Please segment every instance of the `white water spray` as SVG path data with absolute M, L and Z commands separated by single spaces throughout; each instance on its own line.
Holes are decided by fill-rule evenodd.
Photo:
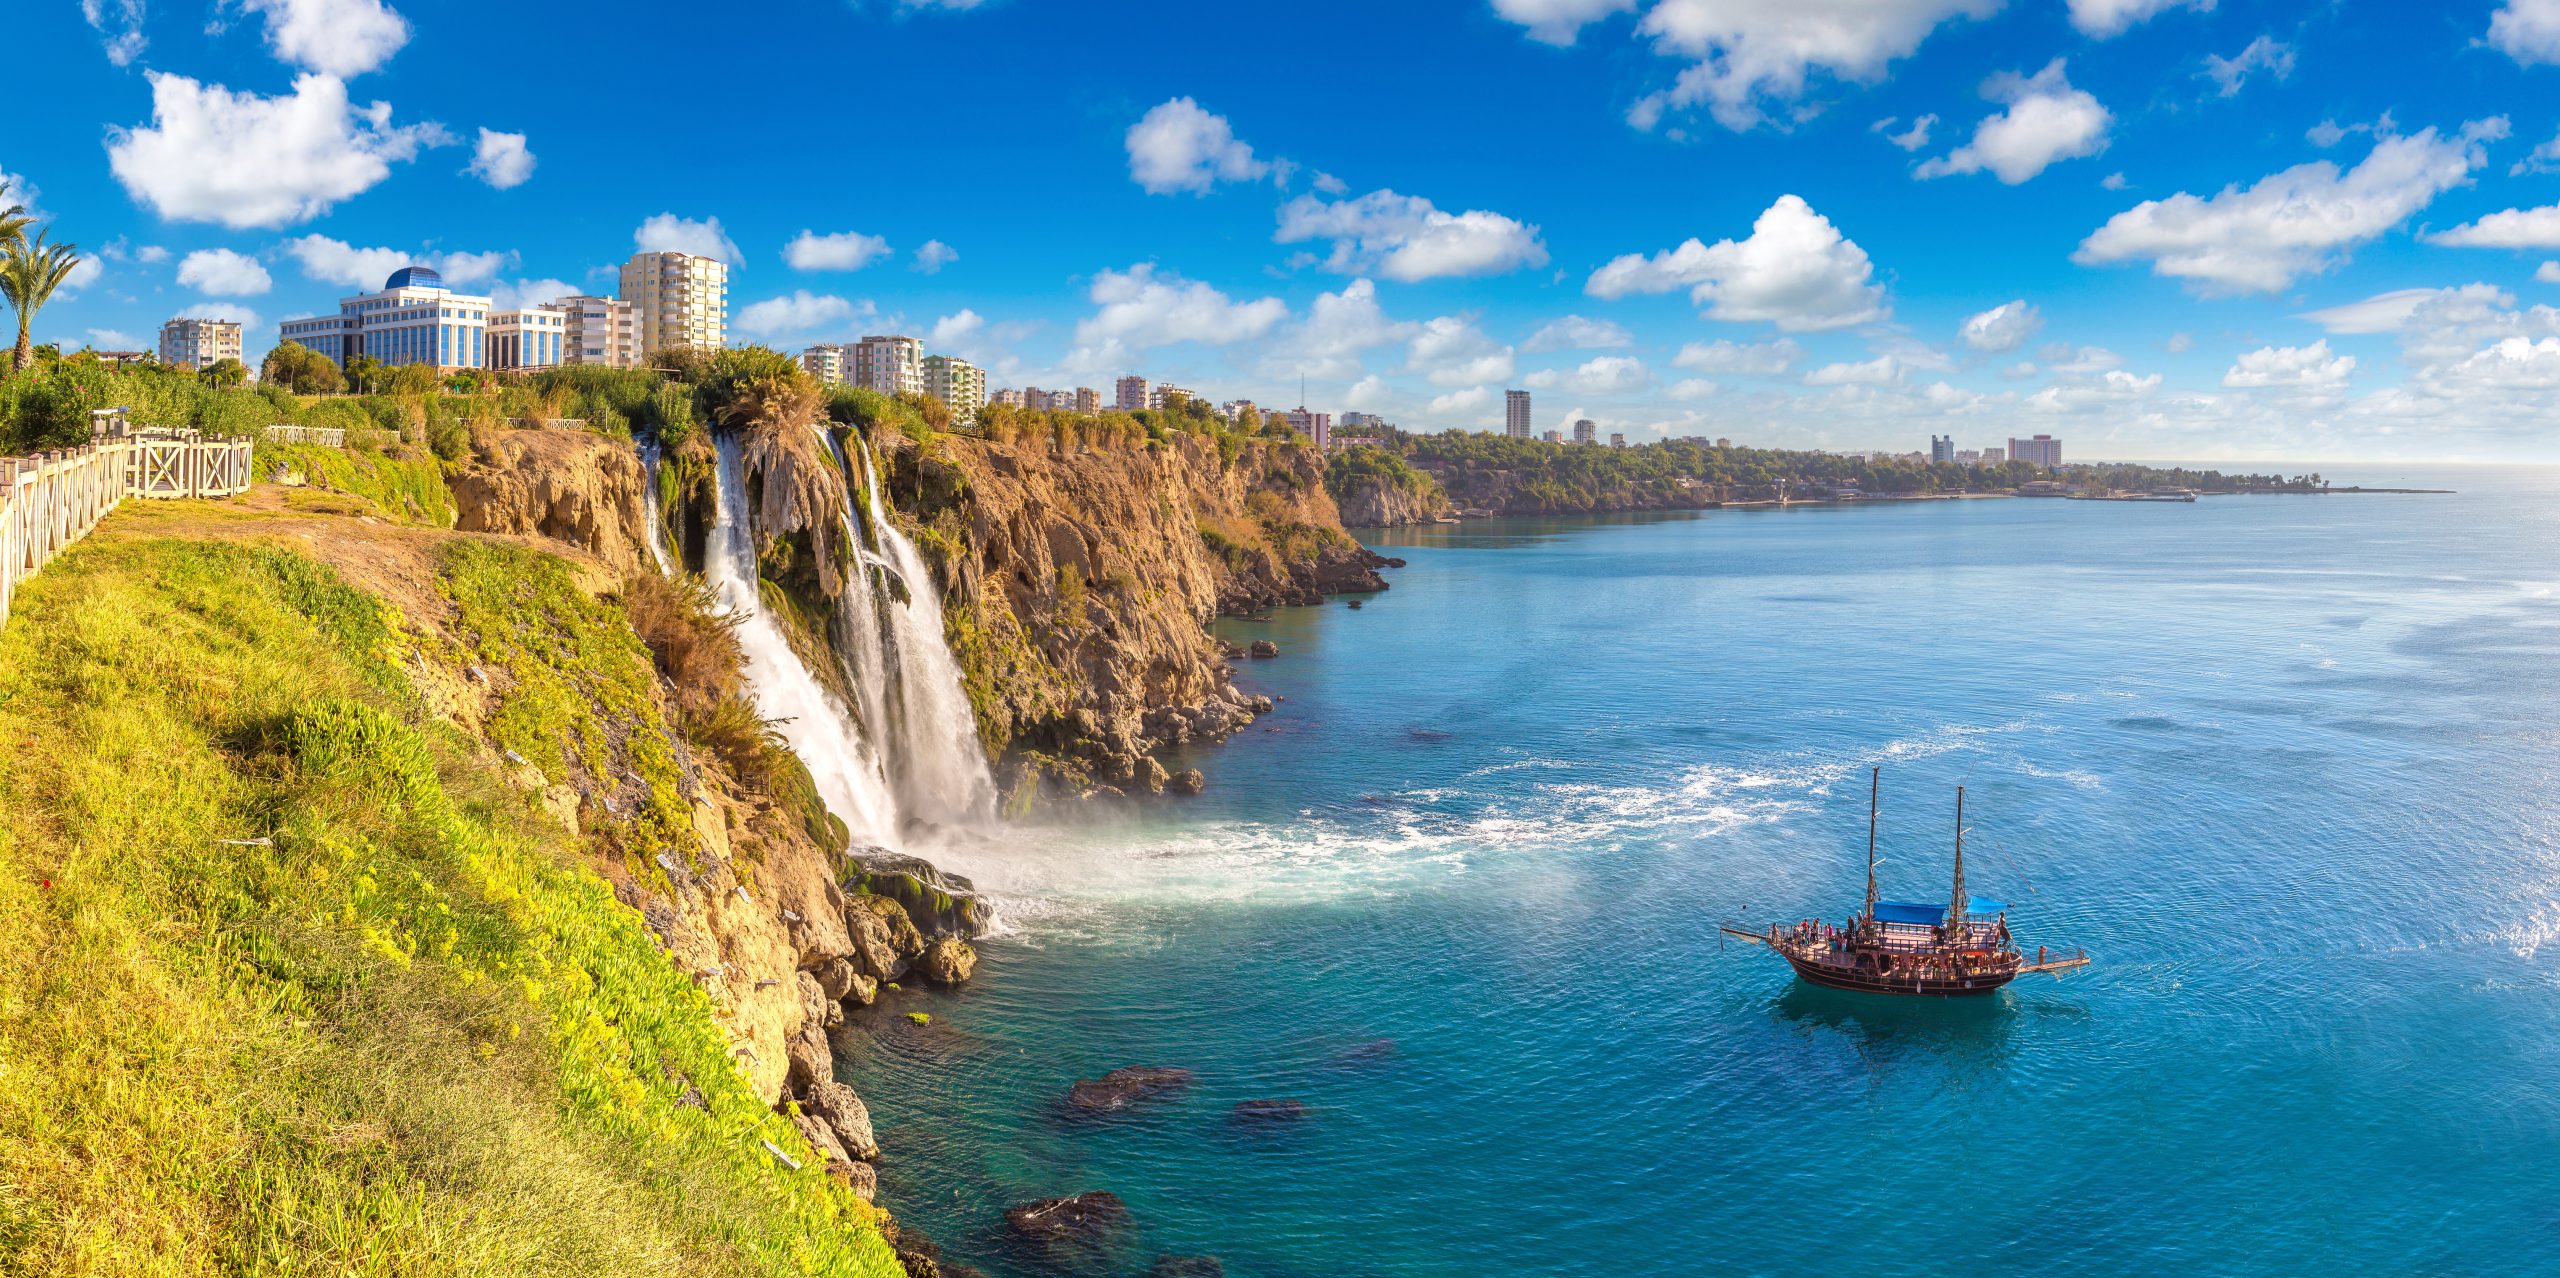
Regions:
M 868 519 L 847 521 L 855 529 L 866 589 L 845 592 L 859 608 L 847 623 L 868 632 L 854 647 L 877 664 L 865 673 L 880 690 L 881 716 L 873 720 L 884 738 L 897 743 L 890 772 L 907 815 L 945 826 L 983 825 L 993 818 L 996 791 L 957 666 L 946 641 L 942 605 L 932 577 L 919 551 L 900 529 L 881 498 L 876 460 L 858 438 L 859 454 L 850 458 L 840 446 L 833 451 L 847 478 L 849 505 L 857 459 Z
M 673 573 L 672 559 L 665 542 L 658 488 L 661 451 L 654 439 L 641 445 L 640 454 L 644 471 L 644 515 L 646 544 L 656 571 L 663 577 Z
M 845 822 L 856 842 L 896 847 L 900 831 L 899 808 L 878 754 L 805 666 L 761 602 L 739 446 L 733 437 L 718 438 L 718 507 L 706 554 L 706 577 L 721 605 L 739 619 L 737 634 L 746 658 L 746 674 L 758 716 L 778 722 L 781 733 L 808 769 L 827 808 Z

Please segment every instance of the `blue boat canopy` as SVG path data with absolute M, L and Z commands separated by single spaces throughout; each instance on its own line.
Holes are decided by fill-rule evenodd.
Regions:
M 1881 923 L 1926 926 L 1934 926 L 1945 922 L 1948 907 L 1944 904 L 1879 901 L 1875 908 L 1875 918 Z M 2005 902 L 1971 896 L 1968 900 L 1967 912 L 1969 917 L 1984 918 L 2005 912 Z

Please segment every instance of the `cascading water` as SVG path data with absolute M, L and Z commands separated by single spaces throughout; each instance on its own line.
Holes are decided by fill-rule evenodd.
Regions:
M 956 664 L 946 643 L 941 602 L 920 553 L 891 518 L 881 499 L 876 466 L 866 444 L 852 457 L 826 431 L 820 430 L 848 481 L 846 524 L 856 550 L 861 583 L 846 590 L 839 603 L 849 679 L 864 692 L 863 716 L 879 739 L 890 743 L 889 773 L 905 815 L 944 827 L 982 825 L 993 818 L 995 789 Z M 855 515 L 852 491 L 857 482 L 863 488 L 866 518 Z
M 640 455 L 644 471 L 644 515 L 646 544 L 656 571 L 663 577 L 673 572 L 672 559 L 666 547 L 658 489 L 658 477 L 661 451 L 654 439 L 640 446 Z
M 718 506 L 706 553 L 706 577 L 721 605 L 740 620 L 736 632 L 746 657 L 746 674 L 758 716 L 778 722 L 781 733 L 810 772 L 827 807 L 848 825 L 855 842 L 895 847 L 901 832 L 900 810 L 879 756 L 807 668 L 761 603 L 751 530 L 748 525 L 744 470 L 735 438 L 723 435 L 717 441 Z

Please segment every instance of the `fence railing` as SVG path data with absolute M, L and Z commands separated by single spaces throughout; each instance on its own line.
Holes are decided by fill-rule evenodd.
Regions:
M 279 424 L 265 427 L 262 433 L 264 438 L 275 443 L 340 447 L 345 447 L 345 428 L 311 427 Z
M 107 437 L 89 445 L 16 458 L 0 458 L 0 624 L 6 623 L 18 584 L 86 534 L 127 496 L 161 498 L 233 496 L 250 488 L 252 446 L 249 440 L 204 439 L 188 431 Z

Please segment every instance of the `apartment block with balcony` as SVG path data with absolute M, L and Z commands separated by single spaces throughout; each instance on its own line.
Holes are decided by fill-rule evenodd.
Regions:
M 159 332 L 158 361 L 174 368 L 201 370 L 226 358 L 242 359 L 242 324 L 230 320 L 181 317 L 167 321 Z
M 727 264 L 717 259 L 672 251 L 635 253 L 620 269 L 620 295 L 633 306 L 638 323 L 640 354 L 643 361 L 665 350 L 691 347 L 716 349 L 726 345 Z
M 1145 377 L 1138 375 L 1129 375 L 1118 378 L 1115 384 L 1114 408 L 1124 411 L 1136 411 L 1151 407 L 1150 383 Z
M 957 420 L 972 421 L 987 402 L 986 374 L 983 370 L 965 360 L 941 355 L 925 356 L 921 361 L 925 393 L 947 405 Z
M 901 336 L 866 335 L 851 347 L 851 365 L 846 378 L 853 385 L 891 395 L 924 393 L 925 389 L 921 340 L 913 337 Z
M 834 344 L 817 344 L 804 349 L 799 358 L 800 365 L 822 385 L 831 387 L 844 384 L 848 363 L 845 346 Z
M 544 304 L 546 308 L 561 312 L 564 317 L 562 363 L 634 369 L 642 365 L 639 325 L 635 305 L 623 299 L 579 295 L 556 299 Z

